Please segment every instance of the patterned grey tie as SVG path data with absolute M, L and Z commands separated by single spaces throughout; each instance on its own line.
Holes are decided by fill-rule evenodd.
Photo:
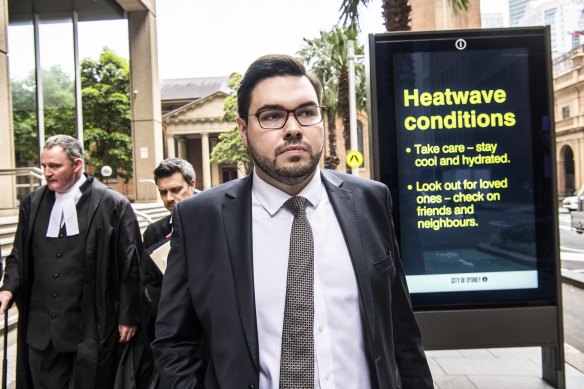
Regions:
M 291 233 L 284 317 L 280 373 L 280 389 L 314 389 L 314 337 L 313 333 L 314 313 L 314 286 L 314 246 L 312 230 L 306 215 L 306 197 L 295 196 L 291 198 L 284 204 L 294 215 Z

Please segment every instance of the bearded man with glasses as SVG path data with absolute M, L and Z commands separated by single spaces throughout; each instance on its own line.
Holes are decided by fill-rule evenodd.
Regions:
M 238 126 L 241 138 L 254 162 L 253 174 L 203 192 L 176 205 L 173 214 L 174 228 L 167 270 L 164 277 L 153 351 L 163 388 L 283 389 L 330 388 L 401 388 L 422 389 L 434 387 L 422 346 L 420 331 L 413 315 L 392 221 L 390 193 L 385 185 L 335 171 L 321 170 L 319 165 L 324 147 L 324 132 L 321 82 L 295 58 L 284 55 L 269 55 L 257 59 L 247 70 L 238 91 Z

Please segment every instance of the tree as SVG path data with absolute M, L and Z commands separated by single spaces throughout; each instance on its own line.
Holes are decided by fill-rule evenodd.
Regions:
M 38 153 L 39 149 L 38 134 L 36 92 L 36 82 L 34 70 L 21 80 L 12 80 L 13 118 L 15 137 L 15 154 L 16 166 L 22 167 L 27 166 L 38 166 L 40 162 Z M 74 84 L 71 76 L 58 65 L 56 65 L 42 71 L 43 95 L 43 113 L 45 126 L 45 137 L 60 134 L 75 135 L 75 107 Z
M 349 95 L 348 60 L 348 40 L 356 41 L 357 35 L 355 30 L 351 28 L 341 28 L 337 26 L 330 31 L 321 31 L 320 37 L 310 40 L 304 39 L 305 45 L 298 53 L 300 57 L 322 82 L 324 88 L 323 103 L 327 108 L 327 126 L 330 155 L 324 159 L 328 168 L 335 168 L 339 163 L 336 145 L 336 117 L 340 115 L 343 125 L 343 134 L 345 150 L 350 150 L 350 128 Z M 356 62 L 355 71 L 357 80 L 356 84 L 357 98 L 357 110 L 366 110 L 365 70 L 362 64 Z M 359 55 L 364 53 L 364 46 L 357 43 L 355 47 L 355 54 Z
M 411 20 L 410 16 L 411 12 L 411 7 L 408 3 L 408 0 L 383 0 L 382 7 L 383 11 L 382 14 L 384 19 L 384 23 L 387 31 L 408 31 L 411 29 L 409 24 Z
M 37 111 L 36 113 L 35 91 L 34 72 L 26 78 L 22 80 L 11 80 L 13 111 L 14 141 L 16 166 L 21 167 L 39 165 L 38 152 Z
M 384 23 L 387 31 L 410 31 L 409 21 L 410 21 L 411 8 L 408 3 L 408 0 L 383 0 L 382 7 L 382 14 L 384 19 Z M 340 11 L 341 15 L 339 20 L 344 24 L 359 30 L 359 22 L 358 5 L 367 6 L 371 0 L 342 0 Z M 450 3 L 455 13 L 468 10 L 470 0 L 449 0 Z
M 98 61 L 84 59 L 81 64 L 81 73 L 84 138 L 87 165 L 96 167 L 96 175 L 100 177 L 99 167 L 110 164 L 118 175 L 127 181 L 132 175 L 132 152 L 129 92 L 129 67 L 127 61 L 105 48 Z M 39 166 L 38 143 L 38 124 L 35 94 L 36 90 L 35 73 L 31 72 L 27 77 L 21 80 L 12 80 L 12 88 L 16 162 L 17 166 Z M 71 75 L 57 65 L 42 71 L 45 137 L 60 134 L 76 136 L 74 83 Z
M 87 165 L 95 167 L 95 175 L 101 179 L 100 168 L 105 165 L 111 166 L 117 176 L 123 178 L 126 183 L 133 176 L 131 126 L 131 117 L 129 95 L 129 68 L 127 60 L 119 56 L 105 47 L 98 60 L 84 59 L 81 64 L 82 104 L 83 108 L 84 138 Z
M 240 137 L 238 128 L 235 126 L 232 130 L 219 134 L 219 141 L 212 150 L 210 156 L 211 162 L 223 164 L 237 165 L 239 169 L 243 170 L 242 173 L 246 174 L 249 169 L 250 159 L 247 150 Z M 236 93 L 239 87 L 242 77 L 239 73 L 232 73 L 228 82 L 228 86 L 233 93 L 225 98 L 223 109 L 223 113 L 221 119 L 222 122 L 235 123 L 238 116 L 237 107 L 237 98 Z

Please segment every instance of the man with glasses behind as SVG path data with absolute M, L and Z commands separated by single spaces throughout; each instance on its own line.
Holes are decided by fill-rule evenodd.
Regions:
M 295 59 L 284 55 L 269 55 L 257 59 L 246 72 L 238 92 L 238 130 L 254 162 L 254 171 L 248 177 L 221 185 L 177 204 L 173 214 L 174 227 L 167 271 L 164 277 L 153 351 L 163 387 L 168 388 L 321 388 L 433 388 L 432 380 L 421 342 L 421 336 L 410 305 L 406 283 L 393 228 L 389 190 L 382 184 L 318 167 L 324 144 L 322 89 L 320 82 Z M 205 360 L 200 346 L 203 341 L 208 348 Z

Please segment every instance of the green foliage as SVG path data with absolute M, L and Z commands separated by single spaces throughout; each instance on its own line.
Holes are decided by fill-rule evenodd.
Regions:
M 382 7 L 382 14 L 387 31 L 409 31 L 411 26 L 409 26 L 411 10 L 408 0 L 383 0 Z M 359 23 L 359 14 L 358 9 L 359 5 L 367 6 L 371 0 L 342 0 L 340 8 L 340 16 L 339 21 L 344 26 L 350 26 L 356 30 L 360 30 Z M 463 11 L 467 11 L 470 4 L 470 0 L 449 0 L 454 13 L 457 14 Z
M 235 128 L 229 131 L 219 134 L 219 141 L 213 149 L 211 153 L 211 161 L 216 163 L 227 164 L 237 164 L 237 162 L 243 162 L 247 165 L 250 161 L 246 149 L 242 141 L 237 128 Z
M 16 166 L 21 167 L 39 165 L 38 156 L 38 137 L 36 125 L 36 111 L 34 74 L 33 74 L 22 80 L 12 80 L 12 97 L 13 109 L 14 139 Z
M 347 25 L 357 30 L 359 29 L 359 14 L 358 7 L 361 3 L 366 7 L 371 0 L 342 0 L 342 2 L 339 10 L 341 14 L 339 20 L 343 25 Z
M 96 175 L 100 177 L 99 169 L 105 165 L 111 166 L 118 175 L 127 181 L 132 175 L 131 115 L 129 97 L 129 67 L 127 61 L 106 48 L 105 47 L 98 61 L 84 59 L 81 64 L 82 103 L 83 109 L 84 145 L 86 152 L 86 164 L 96 167 Z M 21 80 L 12 80 L 12 89 L 16 162 L 17 166 L 39 166 L 37 112 L 35 95 L 36 91 L 35 73 L 31 72 L 27 77 Z M 73 77 L 58 66 L 54 66 L 42 72 L 45 137 L 60 134 L 77 135 L 75 125 L 76 118 L 74 84 Z
M 219 134 L 219 143 L 211 150 L 210 159 L 212 163 L 235 165 L 240 162 L 244 164 L 246 170 L 248 170 L 250 161 L 247 150 L 242 141 L 236 126 L 232 130 Z M 236 93 L 239 87 L 242 77 L 239 73 L 233 73 L 230 77 L 228 84 L 229 88 L 234 92 L 224 100 L 223 113 L 221 118 L 222 122 L 230 123 L 234 123 L 238 117 L 237 108 L 237 100 Z
M 15 149 L 16 167 L 40 165 L 38 153 L 39 149 L 37 120 L 36 87 L 35 72 L 30 72 L 23 80 L 12 80 L 13 118 L 15 137 Z M 66 134 L 75 136 L 75 105 L 74 84 L 71 76 L 59 66 L 54 66 L 42 71 L 45 137 L 60 134 Z
M 348 41 L 352 39 L 355 43 L 354 51 L 356 55 L 364 55 L 364 46 L 358 43 L 356 30 L 352 27 L 344 28 L 336 26 L 331 31 L 320 31 L 320 37 L 311 40 L 304 38 L 305 46 L 299 51 L 298 55 L 322 82 L 324 90 L 323 97 L 323 103 L 327 108 L 327 128 L 329 143 L 329 151 L 330 155 L 325 157 L 325 161 L 333 161 L 328 167 L 335 169 L 338 159 L 337 154 L 335 120 L 337 115 L 341 117 L 343 124 L 344 141 L 346 150 L 350 149 L 350 141 L 349 136 L 350 130 L 348 82 Z M 356 93 L 356 100 L 357 110 L 366 110 L 366 76 L 364 64 L 360 61 L 355 61 Z
M 232 73 L 228 81 L 228 86 L 232 93 L 226 98 L 224 102 L 223 113 L 221 119 L 222 122 L 230 122 L 235 123 L 238 116 L 237 105 L 237 92 L 243 76 L 238 73 Z
M 453 9 L 454 13 L 456 14 L 463 11 L 467 11 L 470 3 L 470 0 L 449 0 Z
M 98 61 L 84 59 L 81 64 L 82 102 L 83 106 L 84 140 L 86 152 L 86 163 L 96 168 L 95 175 L 101 178 L 100 171 L 101 167 L 105 165 L 111 166 L 117 176 L 123 178 L 126 183 L 133 176 L 131 126 L 131 116 L 129 96 L 129 67 L 126 59 L 118 56 L 105 47 Z
M 331 31 L 320 31 L 320 37 L 313 39 L 308 39 L 304 38 L 305 45 L 298 53 L 299 56 L 305 63 L 317 76 L 321 80 L 324 89 L 323 102 L 327 107 L 327 109 L 337 112 L 339 107 L 338 96 L 339 82 L 342 73 L 348 69 L 348 40 L 356 41 L 354 49 L 355 55 L 364 55 L 364 45 L 359 44 L 357 40 L 357 34 L 355 30 L 351 28 L 341 28 L 336 25 Z M 356 88 L 357 94 L 357 109 L 366 109 L 366 78 L 365 67 L 362 61 L 355 61 Z

